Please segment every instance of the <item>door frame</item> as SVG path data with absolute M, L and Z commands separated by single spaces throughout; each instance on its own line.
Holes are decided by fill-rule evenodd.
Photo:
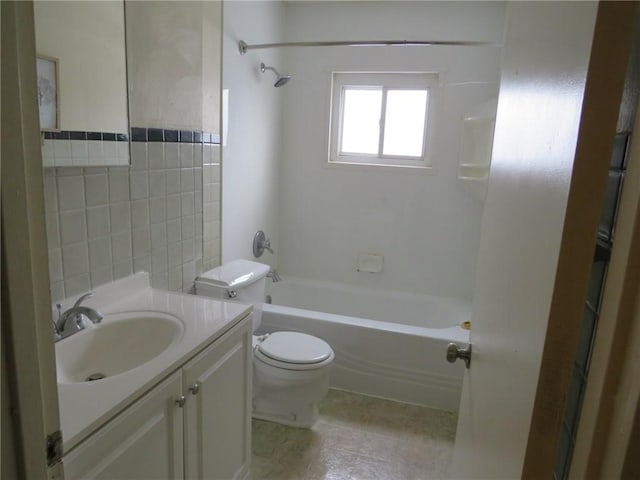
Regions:
M 13 466 L 16 470 L 14 478 L 61 478 L 59 464 L 49 470 L 47 456 L 47 436 L 60 430 L 54 345 L 52 328 L 47 239 L 46 235 L 43 178 L 37 98 L 33 6 L 32 1 L 2 1 L 1 6 L 2 63 L 1 76 L 2 100 L 1 110 L 2 200 L 2 254 L 1 258 L 2 280 L 2 355 L 6 362 L 3 381 L 9 403 L 3 402 L 3 417 L 6 412 L 12 419 L 12 444 L 2 446 L 2 452 L 13 455 L 15 462 L 2 459 L 3 468 Z
M 579 135 L 574 164 L 552 302 L 522 475 L 524 479 L 549 478 L 554 469 L 567 392 L 576 352 L 600 214 L 602 208 L 610 160 L 633 34 L 636 2 L 600 2 L 598 10 L 587 77 Z M 623 224 L 632 230 L 635 223 L 633 216 L 639 214 L 637 210 L 619 214 L 617 227 Z M 625 291 L 638 291 L 638 279 L 630 275 L 618 286 Z M 589 434 L 580 427 L 578 442 L 588 442 Z M 575 449 L 574 462 L 582 461 L 583 449 Z M 604 359 L 600 357 L 593 360 L 592 369 L 600 369 L 599 365 Z M 623 262 L 632 260 L 627 252 L 618 254 Z M 607 445 L 608 453 L 622 445 Z M 627 336 L 615 325 L 616 334 Z M 608 321 L 601 316 L 601 325 Z M 599 330 L 596 338 L 604 334 Z
M 638 105 L 628 155 L 628 166 L 623 187 L 616 226 L 616 237 L 614 242 L 603 294 L 599 324 L 593 347 L 591 368 L 589 372 L 573 460 L 569 478 L 637 478 L 640 474 L 640 457 L 633 455 L 630 447 L 637 444 L 632 439 L 640 434 L 640 225 L 640 105 Z

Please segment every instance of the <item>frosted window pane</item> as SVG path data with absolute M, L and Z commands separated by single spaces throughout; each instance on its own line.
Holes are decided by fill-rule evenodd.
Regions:
M 380 119 L 382 100 L 382 90 L 364 89 L 344 89 L 344 96 L 342 132 L 340 152 L 345 153 L 377 154 L 379 143 Z
M 422 157 L 425 126 L 425 118 L 428 92 L 424 90 L 387 90 L 387 99 L 383 151 L 383 155 Z

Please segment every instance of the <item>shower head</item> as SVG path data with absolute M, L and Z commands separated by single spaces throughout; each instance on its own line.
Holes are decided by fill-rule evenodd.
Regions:
M 284 85 L 289 82 L 290 79 L 292 78 L 291 75 L 281 75 L 275 68 L 268 66 L 267 66 L 263 63 L 261 63 L 260 67 L 261 73 L 265 73 L 266 70 L 270 70 L 274 72 L 276 74 L 277 78 L 276 82 L 274 83 L 274 87 L 280 87 Z

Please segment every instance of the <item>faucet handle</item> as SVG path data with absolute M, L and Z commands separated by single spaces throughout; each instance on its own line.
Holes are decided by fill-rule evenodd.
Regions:
M 262 247 L 268 251 L 272 254 L 274 253 L 274 250 L 271 248 L 270 239 L 267 238 L 262 244 Z
M 92 292 L 88 292 L 84 294 L 74 303 L 73 308 L 80 306 L 80 305 L 84 300 L 93 296 L 95 294 Z

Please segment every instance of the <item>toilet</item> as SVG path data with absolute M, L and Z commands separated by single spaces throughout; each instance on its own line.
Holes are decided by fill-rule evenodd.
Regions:
M 262 335 L 254 335 L 261 323 L 267 274 L 270 270 L 270 266 L 247 260 L 235 260 L 200 275 L 195 282 L 196 294 L 206 296 L 252 304 L 254 308 L 253 315 L 253 417 L 296 427 L 311 427 L 318 418 L 318 404 L 327 394 L 329 387 L 329 373 L 334 357 L 334 352 L 326 342 L 316 337 L 298 332 L 278 332 Z

